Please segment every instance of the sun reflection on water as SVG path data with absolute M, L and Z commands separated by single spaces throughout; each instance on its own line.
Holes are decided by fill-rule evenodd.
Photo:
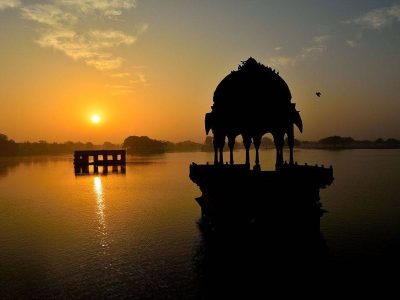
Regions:
M 97 211 L 99 226 L 98 228 L 101 236 L 101 245 L 104 249 L 108 248 L 108 239 L 107 228 L 105 218 L 105 210 L 104 195 L 102 183 L 101 179 L 99 176 L 95 176 L 97 177 L 94 177 L 94 191 L 96 196 L 97 206 Z

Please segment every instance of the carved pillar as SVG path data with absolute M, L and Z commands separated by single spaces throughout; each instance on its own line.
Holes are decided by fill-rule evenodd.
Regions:
M 225 137 L 226 136 L 222 137 L 218 144 L 219 150 L 219 162 L 222 166 L 224 164 L 223 155 L 223 151 L 225 144 Z
M 228 144 L 230 152 L 230 164 L 233 165 L 234 163 L 233 151 L 235 142 L 235 138 L 231 136 L 232 137 L 228 137 Z
M 253 138 L 253 142 L 256 150 L 256 154 L 255 163 L 257 169 L 259 169 L 259 148 L 261 144 L 261 136 L 256 136 L 254 137 Z
M 214 134 L 213 138 L 213 142 L 214 154 L 214 165 L 217 165 L 218 163 L 218 148 L 217 143 L 218 145 L 216 138 Z
M 294 148 L 294 128 L 292 123 L 289 127 L 288 134 L 287 132 L 288 138 L 288 144 L 290 151 L 290 156 L 289 163 L 292 164 L 294 163 L 294 156 L 293 152 Z
M 274 141 L 276 149 L 276 169 L 279 170 L 283 163 L 283 150 L 284 138 L 284 134 L 277 134 L 275 135 L 274 136 Z
M 245 138 L 243 135 L 243 143 L 245 147 L 246 151 L 246 163 L 244 163 L 248 166 L 250 166 L 250 158 L 249 151 L 251 144 L 251 138 L 246 136 Z

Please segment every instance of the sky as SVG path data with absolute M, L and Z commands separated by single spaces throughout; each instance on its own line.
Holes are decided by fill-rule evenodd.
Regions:
M 77 141 L 101 143 L 105 141 L 120 143 L 129 135 L 145 135 L 158 139 L 176 141 L 190 140 L 201 142 L 205 139 L 204 114 L 210 111 L 213 93 L 218 83 L 244 60 L 251 57 L 278 70 L 288 84 L 304 124 L 304 134 L 296 133 L 296 138 L 303 140 L 315 140 L 332 135 L 351 136 L 357 139 L 400 138 L 400 1 L 372 0 L 331 1 L 203 0 L 50 0 L 44 1 L 0 0 L 0 132 L 19 142 L 45 140 L 52 142 Z M 96 124 L 91 121 L 94 114 L 102 120 Z M 323 94 L 319 99 L 315 94 L 316 90 Z

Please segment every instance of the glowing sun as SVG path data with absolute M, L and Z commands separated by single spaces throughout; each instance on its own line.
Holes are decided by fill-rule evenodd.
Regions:
M 98 115 L 92 115 L 91 118 L 91 122 L 95 124 L 96 124 L 100 123 L 101 119 L 102 118 Z

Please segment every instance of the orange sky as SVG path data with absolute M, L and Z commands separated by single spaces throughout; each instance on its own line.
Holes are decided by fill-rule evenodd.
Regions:
M 97 143 L 108 141 L 119 143 L 128 135 L 147 135 L 154 138 L 176 141 L 185 140 L 203 141 L 205 137 L 203 122 L 204 114 L 210 110 L 214 90 L 221 79 L 251 55 L 266 65 L 272 65 L 288 83 L 303 119 L 305 131 L 300 139 L 316 139 L 335 134 L 367 139 L 394 137 L 400 138 L 398 119 L 400 108 L 398 100 L 400 63 L 398 51 L 400 40 L 398 20 L 390 19 L 391 12 L 400 6 L 382 1 L 356 1 L 344 10 L 345 2 L 310 7 L 288 10 L 286 1 L 266 3 L 256 1 L 251 3 L 222 1 L 218 3 L 189 1 L 138 1 L 120 0 L 112 2 L 71 1 L 66 4 L 62 1 L 32 2 L 1 0 L 0 8 L 0 131 L 17 141 L 91 141 Z M 384 25 L 369 23 L 368 14 L 383 18 Z M 98 125 L 90 121 L 92 114 L 98 114 L 102 120 Z M 315 90 L 322 90 L 322 98 L 315 98 Z

